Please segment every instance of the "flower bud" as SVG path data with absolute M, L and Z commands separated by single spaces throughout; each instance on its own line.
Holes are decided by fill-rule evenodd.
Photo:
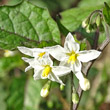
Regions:
M 5 50 L 4 55 L 6 57 L 13 56 L 15 53 L 14 52 L 9 50 Z
M 87 19 L 85 19 L 82 23 L 82 27 L 84 28 L 88 26 L 90 20 L 89 19 L 88 17 Z
M 51 81 L 49 80 L 44 86 L 41 90 L 40 95 L 43 97 L 47 97 L 49 93 L 50 89 Z
M 64 85 L 62 83 L 60 86 L 60 90 L 63 91 L 64 89 Z
M 79 97 L 78 93 L 72 93 L 72 101 L 75 105 L 76 104 L 79 102 Z
M 42 97 L 47 97 L 49 93 L 49 89 L 47 88 L 42 88 L 40 94 Z
M 90 83 L 88 79 L 87 78 L 83 78 L 85 79 L 79 81 L 80 85 L 81 88 L 85 91 L 89 89 L 90 87 Z
M 90 27 L 90 26 L 89 24 L 86 28 L 86 32 L 89 33 L 91 32 Z
M 99 27 L 101 23 L 101 19 L 99 14 L 96 19 L 96 23 L 97 27 Z

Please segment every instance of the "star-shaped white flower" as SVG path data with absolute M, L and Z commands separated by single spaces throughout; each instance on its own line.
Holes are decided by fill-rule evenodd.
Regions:
M 71 34 L 70 32 L 65 39 L 64 48 L 59 45 L 58 45 L 51 47 L 45 48 L 48 49 L 49 54 L 50 54 L 56 59 L 59 61 L 60 61 L 60 65 L 61 65 L 65 66 L 70 67 L 74 74 L 75 72 L 76 76 L 80 81 L 80 82 L 84 81 L 83 82 L 85 81 L 83 75 L 81 75 L 82 74 L 81 71 L 82 66 L 81 62 L 88 62 L 95 59 L 99 56 L 101 52 L 100 52 L 96 50 L 89 50 L 79 51 L 80 49 L 80 45 L 76 42 L 75 41 L 72 35 Z M 82 78 L 78 78 L 80 77 L 79 74 L 80 71 L 80 75 L 82 76 Z
M 32 48 L 22 47 L 18 47 L 19 51 L 26 55 L 28 55 L 37 59 L 40 59 L 44 57 L 48 57 L 49 55 L 47 51 L 48 50 L 41 48 L 43 49 L 39 48 Z
M 49 57 L 49 55 L 47 51 L 48 50 L 41 48 L 43 49 L 39 48 L 30 48 L 24 47 L 20 46 L 22 47 L 17 47 L 19 51 L 26 55 L 28 55 L 36 59 L 36 61 L 43 58 Z M 33 68 L 30 64 L 25 70 L 25 72 L 28 71 L 28 70 Z M 30 59 L 30 62 L 34 62 L 34 59 Z
M 41 79 L 47 79 L 47 78 L 53 81 L 55 81 L 59 83 L 64 85 L 64 84 L 59 78 L 59 77 L 65 75 L 63 74 L 67 74 L 72 70 L 70 68 L 62 66 L 53 66 L 53 61 L 49 58 L 51 57 L 48 57 L 41 59 L 36 60 L 35 58 L 28 58 L 24 57 L 22 58 L 25 62 L 29 63 L 29 66 L 24 70 L 26 71 L 32 68 L 34 68 L 34 74 L 33 78 L 34 76 L 34 80 Z
M 92 60 L 97 58 L 100 54 L 102 52 L 100 52 L 96 50 L 89 50 L 79 51 L 80 49 L 80 45 L 76 42 L 75 41 L 72 35 L 71 34 L 70 32 L 65 39 L 64 48 L 59 45 L 53 46 L 54 47 L 49 47 L 47 48 L 49 53 L 56 59 L 59 61 L 60 61 L 60 65 L 70 66 L 71 67 L 73 72 L 75 73 L 79 71 L 81 71 L 81 66 L 82 68 L 81 62 L 88 62 Z

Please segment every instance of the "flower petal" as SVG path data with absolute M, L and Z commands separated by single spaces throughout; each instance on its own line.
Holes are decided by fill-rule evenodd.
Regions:
M 29 66 L 25 68 L 25 72 L 26 72 L 31 69 L 32 69 L 32 66 Z
M 42 75 L 41 77 L 42 73 L 43 70 L 38 68 L 35 68 L 34 71 L 34 76 L 33 74 L 34 80 L 42 79 Z
M 34 58 L 30 58 L 22 57 L 22 61 L 23 60 L 28 63 L 33 62 L 34 62 Z
M 75 42 L 73 35 L 69 32 L 67 36 L 66 37 L 65 41 L 73 43 Z
M 67 55 L 66 56 L 64 48 L 59 45 L 54 46 L 45 48 L 48 50 L 49 54 L 53 56 L 53 57 L 59 61 L 63 61 Z
M 73 43 L 65 41 L 67 42 L 64 43 L 64 47 L 66 51 L 70 52 L 74 51 L 75 53 L 79 52 L 80 47 L 78 43 Z
M 100 57 L 98 56 L 102 53 L 96 50 L 86 50 L 84 51 L 80 51 L 78 54 L 80 55 L 77 57 L 79 61 L 80 60 L 82 62 L 86 62 L 96 59 L 98 57 Z
M 38 60 L 40 63 L 40 65 L 48 65 L 52 66 L 53 64 L 53 62 L 50 57 L 46 57 L 48 58 L 45 58 Z
M 82 64 L 81 63 L 79 60 L 76 60 L 72 65 L 71 63 L 71 67 L 74 74 L 75 73 L 81 71 Z
M 74 73 L 77 78 L 79 81 L 83 81 L 84 79 L 83 73 L 80 71 L 75 73 Z
M 52 72 L 56 75 L 60 77 L 70 73 L 71 72 L 71 68 L 63 66 L 53 66 L 52 68 Z
M 33 56 L 33 52 L 32 49 L 25 47 L 17 47 L 19 51 L 23 53 L 24 54 L 31 56 Z
M 71 52 L 71 51 L 78 52 L 80 47 L 78 43 L 76 42 L 75 41 L 71 33 L 69 33 L 66 38 L 65 41 L 64 46 L 65 50 Z
M 48 75 L 48 78 L 53 81 L 55 81 L 63 85 L 65 85 L 59 77 L 57 76 L 52 72 L 52 73 Z
M 24 54 L 34 57 L 38 57 L 38 54 L 43 52 L 47 52 L 45 51 L 47 50 L 38 48 L 33 48 L 21 47 L 17 47 L 19 50 L 20 51 Z
M 34 58 L 30 58 L 22 57 L 22 58 L 25 62 L 29 63 L 29 65 L 33 68 L 43 68 L 39 60 L 37 60 Z
M 79 80 L 80 87 L 85 91 L 89 89 L 90 87 L 90 83 L 88 79 L 84 77 L 81 71 L 75 73 L 76 76 Z
M 68 58 L 69 58 L 68 56 L 65 60 L 60 62 L 59 66 L 71 67 L 71 65 L 72 64 L 68 63 Z

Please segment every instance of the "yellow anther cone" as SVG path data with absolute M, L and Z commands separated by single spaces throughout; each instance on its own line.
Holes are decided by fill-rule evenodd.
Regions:
M 47 77 L 48 75 L 51 71 L 51 67 L 48 65 L 46 65 L 42 73 L 42 77 Z

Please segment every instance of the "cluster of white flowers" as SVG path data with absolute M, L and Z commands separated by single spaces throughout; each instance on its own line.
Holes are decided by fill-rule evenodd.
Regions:
M 25 47 L 18 47 L 19 50 L 23 53 L 32 57 L 34 58 L 28 58 L 24 57 L 22 58 L 25 62 L 29 63 L 29 66 L 24 70 L 27 71 L 33 68 L 34 68 L 34 74 L 33 76 L 35 80 L 40 79 L 44 79 L 48 78 L 52 81 L 60 82 L 58 83 L 65 85 L 59 77 L 63 76 L 69 73 L 73 72 L 79 80 L 79 83 L 81 87 L 84 91 L 88 90 L 90 87 L 90 85 L 89 80 L 84 77 L 81 71 L 82 66 L 81 62 L 89 62 L 91 60 L 95 59 L 99 56 L 101 52 L 100 52 L 96 50 L 89 50 L 79 51 L 80 49 L 80 45 L 76 42 L 75 41 L 73 36 L 72 36 L 70 32 L 65 39 L 64 48 L 59 45 L 54 46 L 50 47 L 46 47 L 42 49 L 40 48 L 32 48 L 32 49 Z M 59 66 L 53 66 L 53 61 L 51 60 L 50 55 L 54 57 L 56 60 L 60 61 L 60 62 Z

